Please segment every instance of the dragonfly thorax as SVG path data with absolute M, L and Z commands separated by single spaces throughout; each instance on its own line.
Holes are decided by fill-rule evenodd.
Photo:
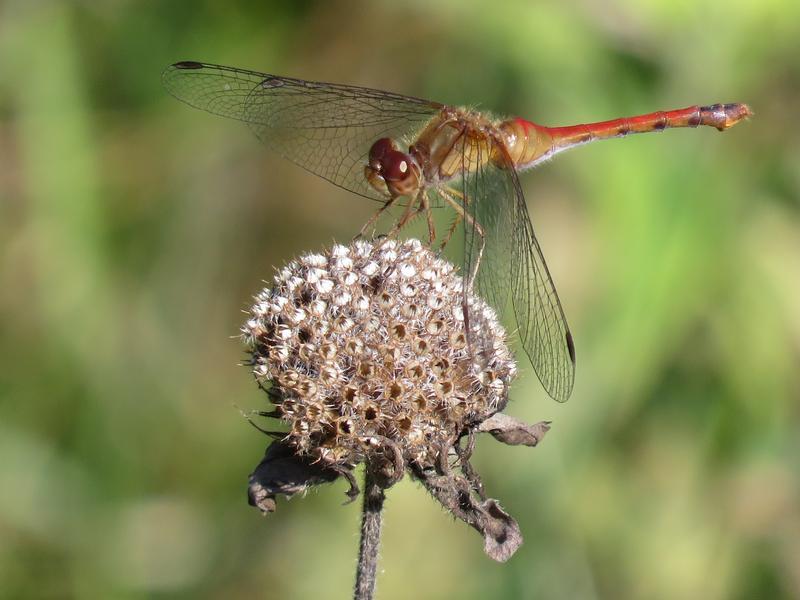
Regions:
M 381 193 L 393 198 L 400 196 L 412 196 L 421 188 L 421 169 L 415 158 L 410 154 L 400 151 L 398 144 L 390 138 L 381 138 L 372 145 L 369 152 L 369 161 L 364 170 L 365 176 L 372 187 Z

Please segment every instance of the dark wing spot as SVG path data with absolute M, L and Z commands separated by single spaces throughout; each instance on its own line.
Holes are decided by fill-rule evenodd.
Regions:
M 273 88 L 281 87 L 285 84 L 283 81 L 277 78 L 272 77 L 268 78 L 261 82 L 261 87 L 266 89 Z
M 567 331 L 566 334 L 566 341 L 569 354 L 571 361 L 574 365 L 576 361 L 575 356 L 575 350 L 573 338 L 571 332 Z
M 199 69 L 203 68 L 203 64 L 195 61 L 181 61 L 173 64 L 172 66 L 178 69 Z

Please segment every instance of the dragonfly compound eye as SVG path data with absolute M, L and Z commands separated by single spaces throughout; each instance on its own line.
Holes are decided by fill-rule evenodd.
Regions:
M 416 192 L 420 185 L 420 173 L 419 168 L 416 163 L 410 155 L 399 151 L 390 151 L 384 157 L 381 166 L 381 174 L 391 192 L 396 196 L 403 195 L 410 195 Z
M 387 153 L 398 150 L 396 143 L 391 138 L 381 138 L 372 145 L 369 152 L 369 160 L 370 164 L 374 164 L 379 163 L 383 160 Z
M 390 138 L 381 138 L 372 144 L 369 153 L 369 161 L 364 170 L 365 176 L 374 189 L 391 197 L 395 197 L 416 191 L 419 181 L 418 176 L 412 175 L 411 160 L 409 156 L 399 151 L 397 143 Z M 414 173 L 419 173 L 418 168 Z
M 420 176 L 421 171 L 417 163 L 409 154 L 399 151 L 397 143 L 390 138 L 381 138 L 372 144 L 369 153 L 369 163 L 365 166 L 364 173 L 368 181 L 375 189 L 392 197 L 407 195 L 412 195 L 418 191 L 421 183 Z
M 382 168 L 381 173 L 387 182 L 396 182 L 405 180 L 412 175 L 412 161 L 409 155 L 398 151 L 391 151 L 384 156 L 382 162 Z

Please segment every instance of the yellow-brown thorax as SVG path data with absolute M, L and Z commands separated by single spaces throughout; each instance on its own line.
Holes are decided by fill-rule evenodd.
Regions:
M 407 154 L 401 151 L 396 141 L 385 138 L 377 141 L 370 152 L 370 160 L 365 170 L 365 175 L 374 188 L 392 197 L 414 195 L 422 189 L 443 183 L 463 174 L 473 172 L 490 163 L 501 168 L 509 167 L 509 162 L 518 168 L 528 165 L 552 150 L 552 139 L 529 122 L 518 119 L 494 121 L 482 114 L 468 109 L 446 107 L 427 124 L 410 146 Z

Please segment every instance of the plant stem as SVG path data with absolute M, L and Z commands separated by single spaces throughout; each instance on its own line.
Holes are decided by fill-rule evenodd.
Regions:
M 359 555 L 354 593 L 354 600 L 372 600 L 374 594 L 382 520 L 382 511 L 385 498 L 384 490 L 376 483 L 367 465 L 365 471 L 360 544 Z

